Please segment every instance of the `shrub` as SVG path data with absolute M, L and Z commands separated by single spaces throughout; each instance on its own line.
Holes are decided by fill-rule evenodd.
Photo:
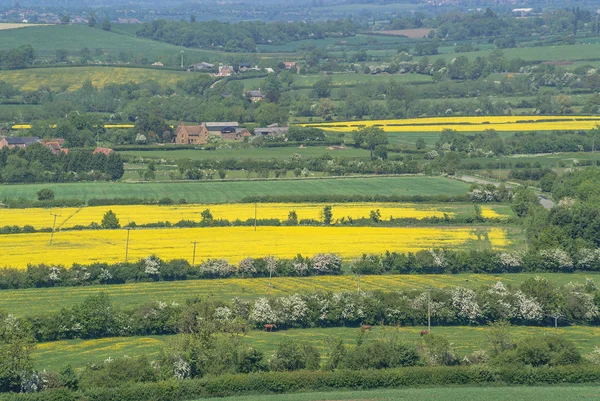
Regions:
M 274 371 L 291 371 L 303 369 L 315 370 L 320 368 L 320 355 L 317 349 L 313 345 L 305 343 L 300 343 L 294 340 L 286 338 L 279 344 L 270 362 L 270 368 Z
M 342 363 L 343 367 L 356 370 L 365 369 L 383 369 L 418 365 L 420 361 L 420 357 L 414 345 L 402 342 L 395 336 L 388 339 L 379 339 L 366 343 L 360 345 L 353 349 L 348 351 Z
M 39 201 L 55 200 L 54 199 L 55 195 L 53 190 L 47 188 L 43 188 L 37 192 L 37 197 Z
M 119 220 L 118 219 L 115 213 L 111 210 L 108 210 L 104 215 L 101 223 L 101 227 L 104 229 L 116 229 L 120 228 Z

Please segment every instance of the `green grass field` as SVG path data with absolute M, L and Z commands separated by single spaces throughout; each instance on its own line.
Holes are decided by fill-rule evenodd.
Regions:
M 38 344 L 34 355 L 37 367 L 41 369 L 58 370 L 68 364 L 76 368 L 82 367 L 91 362 L 100 362 L 110 357 L 114 359 L 129 356 L 145 355 L 153 359 L 172 336 L 156 336 L 115 337 L 91 340 L 65 340 Z M 282 330 L 271 332 L 252 330 L 243 337 L 244 341 L 260 349 L 268 359 L 278 345 L 284 338 L 309 342 L 317 347 L 325 358 L 327 340 L 332 337 L 342 338 L 346 345 L 354 346 L 359 332 L 357 327 L 339 327 L 337 328 L 315 328 Z M 514 341 L 527 337 L 558 333 L 573 341 L 583 354 L 590 354 L 599 343 L 600 327 L 572 326 L 558 328 L 527 326 L 514 326 L 510 328 L 511 338 Z M 432 333 L 443 335 L 452 343 L 456 352 L 461 358 L 476 350 L 489 349 L 487 334 L 488 328 L 463 326 L 437 327 L 432 325 Z M 420 340 L 420 333 L 425 327 L 420 326 L 395 328 L 391 327 L 375 326 L 371 333 L 367 333 L 366 341 L 389 336 L 394 334 L 404 341 L 414 343 Z
M 247 196 L 324 195 L 330 194 L 343 195 L 368 194 L 373 195 L 459 195 L 467 192 L 469 184 L 454 180 L 438 177 L 409 176 L 411 177 L 375 177 L 347 178 L 266 180 L 260 181 L 217 181 L 160 183 L 156 182 L 139 184 L 135 183 L 116 183 L 112 182 L 14 185 L 0 185 L 0 199 L 13 198 L 37 199 L 37 191 L 43 188 L 51 188 L 55 193 L 56 199 L 127 198 L 131 197 L 160 199 L 167 196 L 176 201 L 184 197 L 189 203 L 218 203 L 238 201 Z
M 180 56 L 182 49 L 190 62 L 206 61 L 219 56 L 218 52 L 181 47 L 128 35 L 105 31 L 99 28 L 92 28 L 82 24 L 73 25 L 59 25 L 35 27 L 0 31 L 0 49 L 5 50 L 28 44 L 32 46 L 36 52 L 38 58 L 53 58 L 57 49 L 63 49 L 69 51 L 69 56 L 78 57 L 80 49 L 87 47 L 94 53 L 96 48 L 102 49 L 105 54 L 111 54 L 116 57 L 120 51 L 124 51 L 142 55 L 152 62 L 160 60 L 165 60 Z
M 508 59 L 520 58 L 527 61 L 574 61 L 599 58 L 595 55 L 599 54 L 600 48 L 600 43 L 593 43 L 589 44 L 564 45 L 536 47 L 525 47 L 509 49 L 502 49 L 505 58 Z M 459 53 L 472 60 L 478 57 L 482 57 L 487 58 L 492 50 L 489 49 L 472 52 Z M 447 62 L 458 56 L 455 52 L 428 57 L 431 59 L 444 58 Z
M 235 297 L 253 299 L 267 294 L 268 286 L 268 278 L 254 278 L 252 279 L 224 279 L 145 283 L 135 283 L 120 285 L 65 287 L 0 291 L 0 308 L 17 316 L 43 315 L 82 302 L 86 297 L 103 292 L 110 296 L 113 302 L 121 307 L 132 307 L 150 301 L 181 302 L 194 297 L 213 297 L 229 301 Z M 363 276 L 360 283 L 362 291 L 394 291 L 406 289 L 425 289 L 431 287 L 442 287 L 455 286 L 476 287 L 501 281 L 507 285 L 517 286 L 528 278 L 541 276 L 560 286 L 572 282 L 584 283 L 588 277 L 600 283 L 600 274 L 588 273 L 559 274 L 555 273 L 520 273 L 518 274 L 486 275 L 467 274 L 445 275 L 401 275 Z M 301 292 L 322 291 L 355 291 L 357 287 L 356 277 L 349 275 L 336 276 L 306 277 L 277 277 L 272 279 L 272 294 L 283 295 Z
M 332 80 L 332 85 L 337 86 L 354 86 L 358 84 L 386 82 L 393 81 L 405 84 L 431 82 L 433 82 L 432 77 L 419 74 L 398 74 L 392 75 L 384 74 L 372 75 L 360 73 L 338 73 L 326 76 Z M 294 77 L 292 88 L 297 88 L 312 87 L 314 83 L 325 78 L 323 75 L 315 75 L 307 76 L 299 75 Z M 247 79 L 241 81 L 246 89 L 258 89 L 265 78 L 253 78 Z
M 119 152 L 123 155 L 129 155 L 139 157 L 145 157 L 162 158 L 171 160 L 186 159 L 199 160 L 204 159 L 208 159 L 212 160 L 217 159 L 249 159 L 260 160 L 277 159 L 279 160 L 288 159 L 295 154 L 308 158 L 316 158 L 328 154 L 334 157 L 369 157 L 369 151 L 364 149 L 350 148 L 343 150 L 330 150 L 322 146 L 310 146 L 305 148 L 291 147 L 253 148 L 242 148 L 207 150 L 195 150 L 191 149 L 177 150 L 124 151 Z
M 549 386 L 541 387 L 459 387 L 425 388 L 393 389 L 353 391 L 341 391 L 306 393 L 267 395 L 254 395 L 235 397 L 228 397 L 220 398 L 221 401 L 324 401 L 342 400 L 373 401 L 398 400 L 412 400 L 487 401 L 523 400 L 534 401 L 594 400 L 600 398 L 597 386 Z M 198 399 L 197 401 L 204 401 L 210 399 Z

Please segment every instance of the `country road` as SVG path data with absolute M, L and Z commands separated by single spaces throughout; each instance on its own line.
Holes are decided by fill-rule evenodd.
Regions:
M 456 179 L 460 180 L 465 182 L 474 183 L 485 185 L 491 184 L 497 187 L 500 183 L 472 176 L 465 175 L 456 176 Z M 551 210 L 554 206 L 554 202 L 545 196 L 538 193 L 537 195 L 540 200 L 540 204 L 546 209 Z M 512 188 L 516 185 L 507 185 L 507 188 Z

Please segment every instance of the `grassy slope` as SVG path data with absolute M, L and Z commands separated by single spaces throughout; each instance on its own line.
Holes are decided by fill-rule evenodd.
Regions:
M 77 56 L 80 49 L 87 47 L 94 53 L 95 48 L 100 48 L 106 53 L 116 55 L 121 51 L 130 52 L 134 54 L 142 54 L 151 61 L 177 56 L 182 49 L 191 60 L 206 60 L 215 57 L 220 53 L 212 51 L 206 51 L 181 47 L 146 39 L 104 31 L 98 28 L 91 28 L 86 25 L 56 25 L 54 26 L 32 27 L 24 29 L 0 31 L 0 50 L 8 49 L 29 44 L 35 49 L 38 57 L 54 57 L 56 49 L 64 49 L 69 51 L 71 56 Z
M 122 307 L 129 307 L 142 304 L 149 301 L 182 302 L 189 298 L 213 296 L 219 299 L 230 300 L 236 297 L 247 299 L 253 299 L 267 294 L 268 278 L 256 279 L 232 279 L 194 280 L 173 282 L 139 283 L 120 285 L 50 288 L 0 291 L 0 309 L 18 316 L 44 314 L 82 302 L 86 297 L 103 292 L 109 295 L 114 303 Z M 507 285 L 518 285 L 528 278 L 542 276 L 559 285 L 575 282 L 583 283 L 587 277 L 600 282 L 600 275 L 592 273 L 559 274 L 547 273 L 522 273 L 518 274 L 488 275 L 461 274 L 451 275 L 406 275 L 362 276 L 361 281 L 361 290 L 366 291 L 382 290 L 391 291 L 406 289 L 455 286 L 476 287 L 485 284 L 493 284 L 500 280 Z M 281 278 L 272 278 L 272 292 L 276 295 L 284 295 L 299 292 L 322 291 L 355 291 L 357 287 L 356 278 L 349 275 L 337 276 Z
M 527 61 L 570 61 L 583 60 L 597 58 L 600 53 L 600 43 L 594 43 L 590 44 L 562 45 L 558 46 L 528 47 L 509 49 L 501 49 L 506 59 L 520 58 Z M 480 50 L 482 51 L 460 53 L 461 57 L 463 55 L 472 60 L 478 57 L 489 57 L 490 50 Z M 443 58 L 447 61 L 450 61 L 457 56 L 456 52 L 428 57 L 431 59 Z
M 349 148 L 344 150 L 329 150 L 322 146 L 318 147 L 309 146 L 304 148 L 292 147 L 256 148 L 248 148 L 220 149 L 208 151 L 187 149 L 183 150 L 163 150 L 141 151 L 121 151 L 121 155 L 129 155 L 141 157 L 153 157 L 171 159 L 175 160 L 188 158 L 193 160 L 206 159 L 252 159 L 256 160 L 279 159 L 288 159 L 295 154 L 299 154 L 305 157 L 319 157 L 329 153 L 333 157 L 369 157 L 369 151 L 364 149 Z
M 270 195 L 303 195 L 307 194 L 320 195 L 330 194 L 347 195 L 359 194 L 382 195 L 457 195 L 465 193 L 470 186 L 465 183 L 444 178 L 422 177 L 376 177 L 372 178 L 310 179 L 272 180 L 267 181 L 211 182 L 155 183 L 138 184 L 105 182 L 87 183 L 12 185 L 0 185 L 0 198 L 17 198 L 36 199 L 38 191 L 42 188 L 49 188 L 54 190 L 57 199 L 72 198 L 86 199 L 95 198 L 125 198 L 129 197 L 154 198 L 170 197 L 175 200 L 183 198 L 192 203 L 217 203 L 238 201 L 245 197 L 255 195 L 265 196 Z
M 39 344 L 35 353 L 36 362 L 39 369 L 57 370 L 69 363 L 74 367 L 81 367 L 90 362 L 99 362 L 110 357 L 114 359 L 125 356 L 147 355 L 151 358 L 155 357 L 163 345 L 169 341 L 173 336 L 141 336 L 143 337 L 108 338 L 93 340 L 66 340 Z M 340 327 L 338 328 L 323 328 L 295 329 L 267 332 L 260 330 L 252 330 L 244 337 L 244 341 L 260 349 L 268 357 L 275 351 L 276 345 L 285 338 L 310 342 L 320 349 L 321 355 L 325 357 L 327 340 L 331 337 L 343 338 L 345 344 L 352 346 L 356 344 L 358 329 L 354 327 Z M 473 327 L 463 326 L 437 327 L 433 326 L 432 332 L 445 336 L 454 346 L 456 351 L 461 358 L 477 349 L 488 349 L 487 327 Z M 559 327 L 558 332 L 575 342 L 583 354 L 591 353 L 598 344 L 597 336 L 600 335 L 600 328 L 583 326 Z M 377 326 L 367 336 L 367 340 L 395 334 L 401 339 L 408 342 L 415 342 L 419 340 L 421 330 L 425 327 L 403 327 L 396 330 L 390 327 Z M 510 329 L 512 340 L 543 334 L 553 334 L 558 331 L 549 327 L 531 327 L 515 326 Z

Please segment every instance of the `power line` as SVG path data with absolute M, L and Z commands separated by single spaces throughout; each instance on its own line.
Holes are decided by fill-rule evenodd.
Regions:
M 131 227 L 130 228 L 128 225 L 127 230 L 126 248 L 125 259 L 126 264 L 128 260 L 128 249 L 129 245 L 130 233 Z
M 197 241 L 193 241 L 193 252 L 192 263 L 192 267 L 196 266 L 195 265 L 196 249 L 197 245 Z
M 49 246 L 51 246 L 53 241 L 53 237 L 55 230 L 56 218 L 61 216 L 62 215 L 54 214 L 50 214 L 55 217 L 54 218 L 53 223 L 51 235 L 50 239 Z

